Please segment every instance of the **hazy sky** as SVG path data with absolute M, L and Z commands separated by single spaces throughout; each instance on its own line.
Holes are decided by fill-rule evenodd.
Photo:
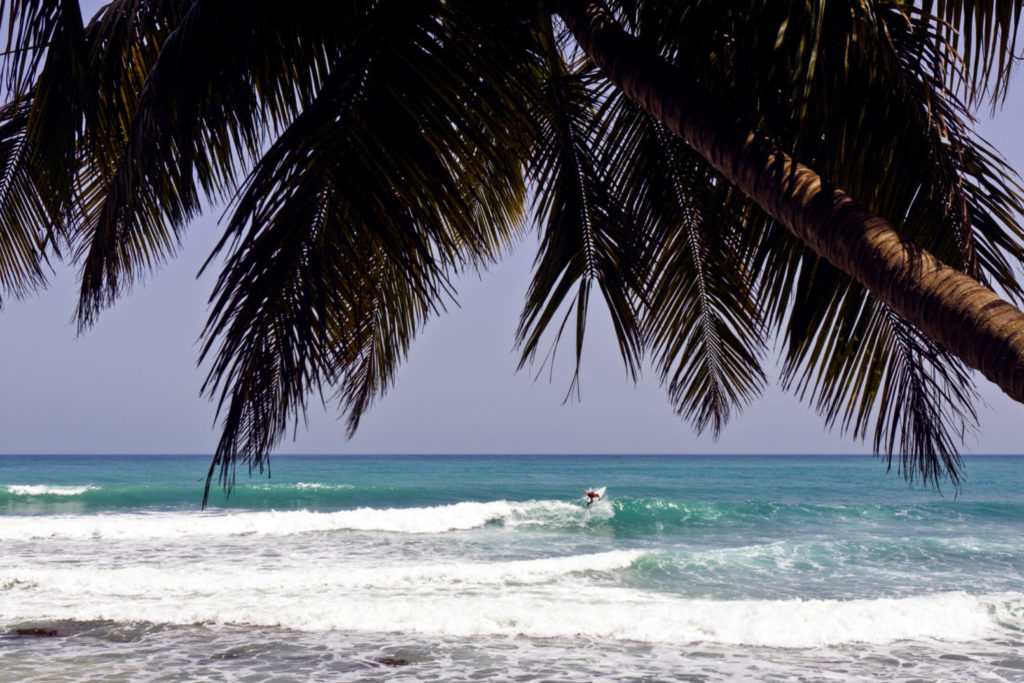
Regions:
M 415 342 L 392 391 L 365 416 L 357 436 L 347 441 L 343 422 L 314 403 L 308 429 L 300 424 L 295 441 L 287 439 L 279 453 L 811 453 L 868 452 L 871 446 L 825 430 L 813 410 L 773 388 L 729 425 L 720 440 L 696 436 L 688 424 L 676 417 L 651 371 L 636 386 L 628 379 L 603 316 L 589 325 L 582 368 L 582 401 L 562 405 L 571 372 L 571 344 L 566 344 L 552 382 L 526 371 L 517 373 L 513 337 L 535 251 L 532 241 L 480 278 L 470 277 L 457 283 L 461 307 L 431 321 Z M 220 232 L 216 212 L 191 225 L 181 255 L 101 317 L 95 328 L 79 338 L 70 322 L 76 298 L 74 272 L 59 270 L 47 291 L 24 301 L 8 303 L 0 315 L 0 453 L 210 453 L 215 447 L 214 405 L 198 395 L 206 370 L 196 367 L 199 339 L 215 274 L 194 277 Z M 1024 410 L 979 376 L 979 387 L 992 409 L 981 408 L 981 432 L 968 440 L 968 453 L 1020 453 L 1020 423 Z M 1024 83 L 1019 74 L 1009 101 L 993 122 L 983 113 L 980 130 L 1020 171 L 1024 171 Z

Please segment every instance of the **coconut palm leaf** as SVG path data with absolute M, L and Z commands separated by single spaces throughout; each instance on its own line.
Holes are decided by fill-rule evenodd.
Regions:
M 542 230 L 541 245 L 516 336 L 522 351 L 520 369 L 535 356 L 545 332 L 553 323 L 558 327 L 544 361 L 553 365 L 556 348 L 570 319 L 575 316 L 575 369 L 568 394 L 579 393 L 579 371 L 592 287 L 596 285 L 606 304 L 626 369 L 634 378 L 639 367 L 640 343 L 636 304 L 644 284 L 639 269 L 640 231 L 633 229 L 602 172 L 594 148 L 597 122 L 596 111 L 601 93 L 594 88 L 592 69 L 580 63 L 569 65 L 549 22 L 543 23 L 539 33 L 545 56 L 544 106 L 537 111 L 537 136 L 528 171 L 536 187 L 535 217 Z M 559 312 L 568 301 L 564 314 Z
M 937 486 L 947 478 L 956 490 L 960 482 L 958 448 L 965 434 L 977 428 L 977 415 L 972 403 L 978 398 L 972 381 L 961 362 L 924 337 L 877 300 L 863 295 L 847 276 L 817 262 L 803 272 L 794 293 L 793 317 L 808 316 L 811 320 L 793 320 L 790 325 L 789 346 L 780 379 L 783 387 L 810 401 L 829 427 L 836 427 L 859 438 L 866 438 L 874 421 L 873 449 L 891 466 L 895 457 L 898 470 L 911 481 L 919 477 L 923 483 Z
M 58 257 L 80 222 L 81 210 L 90 200 L 79 193 L 92 185 L 89 172 L 80 172 L 80 139 L 84 122 L 94 112 L 96 95 L 89 64 L 89 43 L 77 2 L 0 2 L 0 13 L 9 25 L 7 48 L 0 63 L 0 75 L 11 98 L 3 110 L 6 146 L 4 185 L 0 211 L 5 217 L 3 232 L 7 256 L 1 281 L 8 292 L 18 296 L 45 284 L 44 265 L 51 257 Z
M 981 190 L 988 182 L 1005 189 L 995 201 L 1002 217 L 1013 216 L 1019 199 L 1013 174 L 968 133 L 966 109 L 946 88 L 947 66 L 956 61 L 935 42 L 937 22 L 899 6 L 868 3 L 779 3 L 753 11 L 743 3 L 691 3 L 644 4 L 631 20 L 640 35 L 656 35 L 659 54 L 685 74 L 686 82 L 717 95 L 717 117 L 729 121 L 741 110 L 748 125 L 761 130 L 796 157 L 809 160 L 827 180 L 848 191 L 942 257 L 985 280 L 1005 283 L 1008 290 L 1016 287 L 1004 265 L 1021 259 L 1019 232 L 1012 223 L 990 232 L 993 222 L 972 224 L 981 197 L 994 198 Z M 757 219 L 750 223 L 757 257 L 748 264 L 770 324 L 787 326 L 789 362 L 809 360 L 818 396 L 832 396 L 831 389 L 839 386 L 850 398 L 839 407 L 827 399 L 818 404 L 830 423 L 853 406 L 852 425 L 872 414 L 883 386 L 864 368 L 887 366 L 884 356 L 896 357 L 893 344 L 866 343 L 884 333 L 882 316 L 862 314 L 872 306 L 867 293 L 844 277 L 824 275 L 831 268 L 802 245 L 786 246 L 791 237 L 771 221 Z M 867 344 L 860 356 L 831 343 L 809 343 L 823 321 L 832 332 L 864 328 L 856 343 Z M 834 280 L 814 297 L 793 297 L 803 277 L 813 273 L 818 283 Z M 896 130 L 888 120 L 914 120 L 910 131 Z M 960 400 L 954 394 L 934 398 L 935 403 Z M 885 150 L 884 158 L 871 157 L 862 150 Z M 765 177 L 750 183 L 778 183 L 778 179 Z M 947 443 L 948 431 L 930 442 Z M 853 364 L 844 357 L 872 359 Z M 908 362 L 928 356 L 914 353 Z M 653 97 L 639 90 L 637 98 Z
M 91 98 L 86 84 L 88 79 L 87 46 L 78 2 L 13 2 L 0 4 L 0 15 L 6 14 L 9 28 L 7 50 L 3 57 L 2 73 L 12 101 L 29 104 L 28 118 L 25 125 L 23 149 L 30 151 L 25 163 L 33 167 L 34 184 L 39 200 L 45 204 L 48 221 L 27 228 L 30 232 L 45 233 L 54 237 L 49 243 L 55 247 L 58 239 L 65 238 L 76 211 L 73 201 L 78 162 L 76 145 Z
M 4 52 L 0 76 L 5 89 L 14 100 L 23 97 L 34 88 L 34 83 L 51 47 L 66 41 L 77 31 L 73 28 L 74 18 L 78 18 L 78 32 L 82 24 L 78 2 L 63 0 L 43 0 L 34 2 L 23 0 L 0 0 L 0 13 L 7 28 L 7 46 Z
M 886 385 L 880 393 L 881 399 L 873 444 L 876 452 L 884 453 L 890 466 L 897 451 L 899 459 L 898 469 L 911 483 L 918 475 L 924 483 L 938 487 L 941 481 L 948 478 L 955 490 L 959 490 L 962 466 L 959 448 L 966 432 L 977 426 L 977 414 L 973 406 L 979 397 L 964 365 L 891 312 L 887 312 L 896 347 L 893 359 L 887 368 Z
M 24 222 L 22 227 L 46 234 L 49 247 L 55 248 L 63 241 L 74 243 L 102 201 L 104 150 L 123 145 L 125 113 L 158 53 L 162 35 L 169 30 L 168 13 L 174 9 L 174 2 L 118 2 L 110 3 L 84 28 L 77 2 L 43 3 L 11 3 L 8 17 L 12 30 L 3 67 L 8 89 L 24 92 L 28 77 L 34 78 L 24 100 L 29 106 L 23 149 L 32 150 L 26 162 L 33 167 L 38 198 L 45 206 L 47 218 Z
M 641 302 L 641 326 L 644 343 L 654 354 L 657 370 L 678 413 L 692 422 L 699 433 L 709 426 L 716 437 L 734 412 L 760 394 L 766 379 L 758 361 L 763 351 L 762 331 L 741 249 L 745 204 L 735 201 L 732 190 L 705 161 L 628 98 L 612 93 L 602 111 L 602 165 L 615 180 L 615 192 L 636 225 L 642 226 L 647 239 L 643 265 L 648 280 Z
M 504 45 L 477 45 L 467 54 L 466 44 L 446 39 L 446 25 L 459 7 L 427 8 L 421 3 L 405 13 L 383 15 L 332 69 L 317 96 L 263 155 L 239 196 L 217 252 L 227 254 L 227 264 L 217 284 L 203 355 L 215 355 L 204 391 L 219 396 L 224 430 L 210 473 L 230 488 L 238 461 L 262 469 L 271 448 L 305 411 L 308 394 L 332 391 L 353 432 L 365 410 L 386 391 L 417 330 L 453 297 L 448 278 L 460 269 L 488 263 L 519 234 L 525 192 L 520 164 L 529 138 L 517 149 L 516 136 L 496 137 L 481 119 L 507 130 L 521 130 L 526 114 L 506 105 L 516 80 L 501 81 L 447 67 L 457 59 L 469 72 L 508 58 Z
M 1005 97 L 1015 59 L 1019 59 L 1017 47 L 1017 34 L 1020 29 L 1022 11 L 1024 3 L 1019 0 L 927 0 L 921 4 L 924 12 L 939 17 L 945 22 L 943 37 L 962 58 L 962 65 L 950 73 L 952 87 L 958 87 L 968 101 L 975 105 L 990 96 L 993 106 Z
M 939 64 L 947 57 L 927 50 L 934 42 L 934 22 L 916 15 L 877 13 L 869 17 L 860 39 L 881 62 L 877 84 L 844 82 L 832 89 L 863 94 L 858 118 L 844 125 L 839 111 L 822 111 L 820 121 L 829 120 L 840 142 L 839 154 L 829 150 L 829 136 L 811 150 L 805 142 L 796 144 L 818 159 L 840 186 L 847 187 L 929 249 L 985 282 L 996 282 L 1012 296 L 1020 294 L 1009 264 L 1021 260 L 1021 233 L 1010 216 L 1021 209 L 1019 187 L 1011 170 L 966 129 L 964 105 L 946 95 L 941 80 L 915 77 L 919 63 Z M 812 399 L 826 420 L 863 437 L 872 414 L 878 418 L 876 434 L 904 420 L 899 441 L 875 439 L 876 448 L 885 446 L 885 456 L 902 453 L 902 468 L 911 478 L 916 470 L 927 483 L 941 470 L 957 483 L 955 448 L 951 447 L 974 420 L 973 386 L 960 363 L 935 349 L 921 347 L 921 340 L 908 341 L 907 331 L 893 328 L 891 313 L 848 279 L 814 257 L 788 261 L 791 267 L 799 263 L 800 278 L 787 325 L 788 348 L 782 383 L 792 386 L 796 367 L 805 362 L 816 366 Z M 880 123 L 892 116 L 919 118 L 912 131 L 895 130 Z M 889 149 L 890 157 L 879 163 L 863 154 L 853 159 L 843 156 L 859 149 Z M 934 381 L 924 392 L 925 381 L 881 381 L 894 376 L 954 378 L 962 382 Z M 775 262 L 763 272 L 777 274 L 789 270 Z M 799 384 L 803 393 L 810 378 L 805 364 Z M 901 419 L 878 406 L 908 410 Z M 882 107 L 883 93 L 898 87 L 902 98 L 886 97 Z M 985 187 L 1008 188 L 993 197 Z M 824 73 L 834 73 L 823 53 Z M 922 455 L 931 447 L 932 461 Z M 819 331 L 830 329 L 827 341 Z M 809 119 L 815 112 L 804 108 Z M 949 419 L 924 419 L 930 415 Z M 851 340 L 862 348 L 851 349 Z
M 32 152 L 27 133 L 27 126 L 31 105 L 27 100 L 12 100 L 0 109 L 0 306 L 6 296 L 22 297 L 45 285 L 48 246 L 53 240 L 53 223 L 39 185 L 37 168 L 31 164 Z
M 310 3 L 294 7 L 273 3 L 254 13 L 247 3 L 197 1 L 189 3 L 161 44 L 156 61 L 146 71 L 141 91 L 130 88 L 138 82 L 127 78 L 124 88 L 114 94 L 123 98 L 130 121 L 123 145 L 105 151 L 103 203 L 97 215 L 90 217 L 78 236 L 83 264 L 81 297 L 78 311 L 79 325 L 88 326 L 104 306 L 113 302 L 133 281 L 176 250 L 182 228 L 201 210 L 205 199 L 218 200 L 232 195 L 239 172 L 258 156 L 265 140 L 286 125 L 311 98 L 340 45 L 364 26 L 367 2 Z M 125 49 L 138 50 L 149 44 L 146 32 L 139 31 Z M 273 56 L 267 54 L 267 46 L 274 46 Z M 99 128 L 109 135 L 109 126 Z

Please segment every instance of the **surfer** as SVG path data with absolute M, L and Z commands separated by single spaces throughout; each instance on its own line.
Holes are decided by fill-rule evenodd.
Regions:
M 579 490 L 583 491 L 588 498 L 586 505 L 588 507 L 593 503 L 601 498 L 600 494 L 595 491 L 580 488 L 582 489 Z

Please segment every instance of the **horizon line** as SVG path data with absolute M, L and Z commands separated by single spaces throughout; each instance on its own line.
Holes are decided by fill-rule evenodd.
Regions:
M 297 453 L 272 453 L 271 458 L 290 457 L 763 457 L 767 456 L 788 457 L 861 457 L 884 458 L 883 455 L 861 452 L 736 452 L 724 453 L 702 452 L 485 452 L 375 452 L 355 453 L 319 452 Z M 119 457 L 130 456 L 153 457 L 214 457 L 212 452 L 126 452 L 0 452 L 0 457 Z M 960 454 L 965 458 L 984 456 L 1021 457 L 1024 453 L 990 452 Z M 894 459 L 900 454 L 893 454 Z

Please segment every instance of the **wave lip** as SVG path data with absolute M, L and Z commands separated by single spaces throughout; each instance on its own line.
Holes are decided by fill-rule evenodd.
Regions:
M 215 513 L 157 513 L 107 514 L 86 516 L 6 517 L 0 528 L 0 540 L 59 539 L 114 539 L 125 540 L 179 538 L 202 536 L 218 537 L 244 535 L 280 536 L 305 533 L 341 531 L 370 531 L 415 534 L 434 534 L 478 528 L 491 523 L 543 525 L 581 524 L 586 515 L 579 506 L 559 501 L 502 502 L 465 502 L 429 507 L 397 508 L 361 508 L 331 512 L 315 512 L 307 510 Z
M 73 496 L 80 495 L 88 491 L 97 490 L 100 488 L 92 485 L 63 486 L 53 485 L 7 485 L 5 488 L 8 493 L 18 496 L 41 496 L 45 495 L 56 496 Z

